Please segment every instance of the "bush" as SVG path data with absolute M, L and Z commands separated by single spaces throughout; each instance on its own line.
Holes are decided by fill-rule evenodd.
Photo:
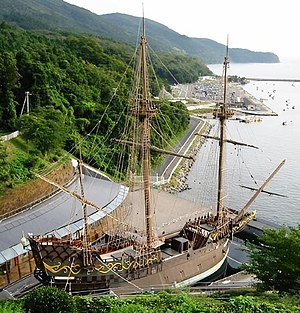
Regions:
M 54 287 L 43 287 L 36 289 L 24 298 L 24 309 L 26 313 L 70 313 L 75 312 L 74 307 L 73 299 L 71 295 L 64 291 Z
M 0 301 L 0 312 L 3 313 L 22 313 L 24 312 L 22 308 L 21 302 L 17 300 L 6 300 L 4 301 Z
M 74 301 L 76 309 L 76 313 L 107 313 L 111 312 L 111 308 L 119 301 L 111 297 L 107 296 L 96 298 L 92 298 L 88 296 L 74 296 Z
M 250 313 L 259 312 L 278 313 L 282 312 L 283 313 L 290 313 L 299 312 L 299 308 L 291 306 L 292 305 L 287 306 L 281 303 L 271 303 L 268 301 L 262 301 L 262 299 L 249 296 L 239 296 L 234 298 L 230 299 L 229 303 L 226 303 L 223 307 L 222 312 L 239 313 L 239 312 Z
M 136 304 L 130 303 L 132 304 L 129 304 L 118 306 L 113 307 L 110 312 L 113 313 L 152 313 L 152 312 L 154 313 L 154 310 L 150 309 L 148 309 L 144 306 L 141 304 Z

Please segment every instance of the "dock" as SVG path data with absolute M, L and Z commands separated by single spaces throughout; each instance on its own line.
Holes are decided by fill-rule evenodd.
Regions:
M 230 105 L 233 111 L 244 115 L 261 116 L 277 116 L 278 114 L 270 108 L 264 103 L 262 99 L 258 99 L 244 89 L 241 85 L 237 84 L 231 84 L 230 86 L 231 90 L 231 94 L 235 96 L 231 98 L 232 101 Z
M 277 116 L 278 114 L 267 106 L 261 101 L 249 94 L 248 94 L 244 96 L 243 101 L 244 99 L 244 104 L 246 108 L 234 108 L 233 110 L 237 112 L 242 113 L 246 115 L 266 116 Z

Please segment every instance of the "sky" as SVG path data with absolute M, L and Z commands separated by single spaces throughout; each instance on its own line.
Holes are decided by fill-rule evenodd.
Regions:
M 181 34 L 189 37 L 204 38 L 209 38 L 225 45 L 227 40 L 227 35 L 229 35 L 229 48 L 245 48 L 253 51 L 272 52 L 278 55 L 280 59 L 287 58 L 300 58 L 300 40 L 298 36 L 299 22 L 298 0 L 180 0 L 64 0 L 64 1 L 89 10 L 99 15 L 110 13 L 122 13 L 135 16 L 142 16 L 142 6 L 144 5 L 145 17 L 160 23 Z

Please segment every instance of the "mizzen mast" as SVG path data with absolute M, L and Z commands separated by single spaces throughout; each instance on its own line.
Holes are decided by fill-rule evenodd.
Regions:
M 150 124 L 151 118 L 157 114 L 159 110 L 152 105 L 150 94 L 148 77 L 147 56 L 147 42 L 145 34 L 145 23 L 143 17 L 143 33 L 140 42 L 140 53 L 138 61 L 137 76 L 138 80 L 137 82 L 135 98 L 133 99 L 134 107 L 131 111 L 132 114 L 138 118 L 140 124 L 141 134 L 140 138 L 143 173 L 143 184 L 145 208 L 145 217 L 147 237 L 147 244 L 150 248 L 155 240 L 153 228 L 153 215 L 154 211 L 151 204 L 150 167 Z
M 219 104 L 218 108 L 214 112 L 214 117 L 219 119 L 220 123 L 220 130 L 219 151 L 218 174 L 218 184 L 217 207 L 217 225 L 222 225 L 223 221 L 223 200 L 224 196 L 223 192 L 224 180 L 225 155 L 226 131 L 226 121 L 228 118 L 233 116 L 233 112 L 229 109 L 227 101 L 227 71 L 229 63 L 228 50 L 228 38 L 227 40 L 226 54 L 224 60 L 224 65 L 223 98 L 223 102 Z

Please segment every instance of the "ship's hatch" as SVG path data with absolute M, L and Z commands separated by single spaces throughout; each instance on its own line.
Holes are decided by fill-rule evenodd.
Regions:
M 189 246 L 189 242 L 188 239 L 181 237 L 176 237 L 178 238 L 174 238 L 171 242 L 171 248 L 176 251 L 180 253 L 181 253 L 188 250 Z
M 214 226 L 210 225 L 206 223 L 202 224 L 201 223 L 200 227 L 205 230 L 210 232 L 214 230 Z

